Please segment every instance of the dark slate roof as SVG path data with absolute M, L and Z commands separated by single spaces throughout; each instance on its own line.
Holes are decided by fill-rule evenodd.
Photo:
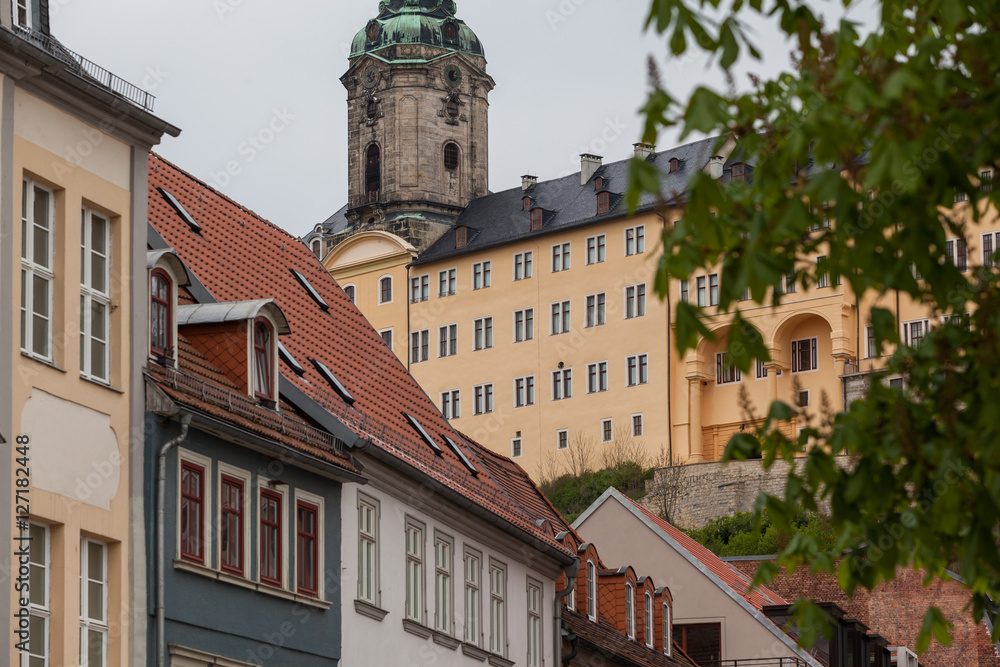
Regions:
M 466 248 L 456 249 L 454 233 L 447 233 L 417 258 L 414 264 L 418 265 L 511 243 L 525 236 L 558 232 L 620 217 L 625 214 L 626 203 L 623 195 L 627 187 L 630 159 L 603 165 L 585 186 L 580 186 L 580 172 L 550 181 L 540 182 L 527 192 L 515 188 L 482 197 L 471 202 L 455 223 L 454 227 L 465 226 L 476 232 L 469 234 Z M 669 202 L 685 192 L 691 178 L 708 164 L 718 138 L 712 137 L 657 153 L 652 160 L 662 173 L 662 193 Z M 611 210 L 606 214 L 597 216 L 597 195 L 593 180 L 598 176 L 605 178 L 605 189 L 611 193 Z M 530 212 L 523 210 L 522 201 L 526 195 L 532 198 L 531 208 L 539 207 L 546 211 L 542 232 L 530 232 Z M 639 211 L 652 209 L 656 203 L 655 197 L 647 195 L 640 200 Z M 680 159 L 680 170 L 669 174 L 669 163 L 672 158 Z
M 322 234 L 317 234 L 316 227 L 308 234 L 300 239 L 307 244 L 317 237 L 321 238 L 343 232 L 351 225 L 346 216 L 348 207 L 346 204 L 326 220 L 319 225 L 323 230 Z

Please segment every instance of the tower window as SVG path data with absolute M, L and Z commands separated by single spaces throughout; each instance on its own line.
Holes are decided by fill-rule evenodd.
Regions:
M 443 35 L 446 41 L 455 42 L 458 38 L 458 28 L 453 22 L 449 22 L 444 25 L 443 30 Z
M 444 146 L 444 165 L 447 170 L 452 171 L 456 170 L 459 165 L 459 150 L 457 144 L 450 142 Z
M 373 21 L 367 26 L 367 36 L 368 40 L 372 43 L 376 42 L 380 34 L 380 29 L 379 24 Z
M 380 191 L 381 169 L 381 160 L 380 149 L 376 144 L 372 144 L 367 150 L 365 174 L 365 190 L 370 200 L 374 196 L 377 200 L 377 195 Z
M 366 114 L 368 119 L 373 119 L 377 116 L 378 110 L 377 102 L 373 99 L 370 99 L 367 104 L 366 110 Z
M 457 100 L 453 99 L 449 99 L 446 108 L 448 116 L 453 119 L 459 117 L 459 104 Z

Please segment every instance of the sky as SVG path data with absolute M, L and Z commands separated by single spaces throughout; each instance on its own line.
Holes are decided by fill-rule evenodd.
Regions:
M 338 79 L 348 68 L 347 56 L 352 39 L 379 10 L 375 0 L 50 0 L 53 34 L 68 47 L 156 96 L 155 114 L 183 130 L 178 138 L 165 137 L 156 152 L 296 236 L 303 236 L 347 202 L 347 93 Z M 580 170 L 579 154 L 596 153 L 609 162 L 629 157 L 643 130 L 638 112 L 648 91 L 647 59 L 652 56 L 670 93 L 682 99 L 700 84 L 724 90 L 725 80 L 704 56 L 670 57 L 665 40 L 642 30 L 649 0 L 458 0 L 458 15 L 478 35 L 485 48 L 489 72 L 498 84 L 490 96 L 490 187 L 493 192 L 519 186 L 524 173 L 548 180 Z M 764 53 L 763 62 L 741 61 L 735 67 L 737 86 L 747 87 L 747 72 L 768 76 L 789 68 L 790 45 L 777 37 L 772 26 L 759 22 L 754 37 Z M 849 10 L 851 19 L 871 24 L 875 0 L 865 0 Z M 839 0 L 815 0 L 830 22 L 843 15 Z M 657 141 L 662 148 L 677 143 L 676 132 L 665 132 Z M 237 168 L 227 174 L 226 165 L 235 161 Z

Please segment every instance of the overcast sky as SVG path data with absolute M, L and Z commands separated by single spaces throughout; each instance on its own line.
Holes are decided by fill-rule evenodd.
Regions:
M 346 92 L 338 80 L 346 70 L 351 39 L 377 12 L 377 0 L 50 0 L 54 35 L 72 49 L 157 96 L 155 114 L 183 129 L 179 139 L 166 138 L 156 152 L 293 234 L 302 236 L 345 204 L 347 191 Z M 521 174 L 532 173 L 545 180 L 579 170 L 579 153 L 594 152 L 611 161 L 628 157 L 643 128 L 637 113 L 647 91 L 646 58 L 654 56 L 671 93 L 681 96 L 702 83 L 722 88 L 723 80 L 704 58 L 670 58 L 663 40 L 641 32 L 649 0 L 458 0 L 458 16 L 478 34 L 485 48 L 489 72 L 498 83 L 490 98 L 490 187 L 494 192 L 520 185 Z M 789 67 L 788 46 L 762 23 L 757 36 L 766 60 L 738 64 L 738 83 L 745 85 L 747 71 L 769 76 Z M 871 22 L 873 0 L 851 11 L 851 19 Z M 839 2 L 816 1 L 834 17 Z M 665 133 L 658 141 L 661 148 L 672 144 L 677 136 Z M 231 160 L 238 164 L 238 176 L 224 173 Z M 256 136 L 260 151 L 247 140 Z

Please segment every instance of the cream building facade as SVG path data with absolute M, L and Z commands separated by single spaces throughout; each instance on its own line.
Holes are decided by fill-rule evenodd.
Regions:
M 0 376 L 10 379 L 0 386 L 0 434 L 6 442 L 2 476 L 0 539 L 15 549 L 6 549 L 2 568 L 7 594 L 0 597 L 0 611 L 25 633 L 5 633 L 0 649 L 8 665 L 121 665 L 137 663 L 145 651 L 143 557 L 141 492 L 141 446 L 143 435 L 143 385 L 140 374 L 146 357 L 146 181 L 149 149 L 165 134 L 176 136 L 180 131 L 151 115 L 152 97 L 64 48 L 49 34 L 48 1 L 4 2 L 0 7 L 0 260 L 4 276 L 0 293 Z

